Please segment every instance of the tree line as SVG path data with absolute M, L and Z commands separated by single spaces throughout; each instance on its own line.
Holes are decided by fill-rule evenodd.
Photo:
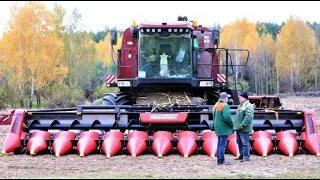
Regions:
M 11 13 L 8 25 L 8 30 L 4 32 L 0 44 L 0 109 L 15 108 L 26 108 L 43 107 L 48 108 L 71 107 L 98 99 L 108 90 L 104 82 L 105 74 L 116 73 L 115 52 L 120 48 L 123 30 L 107 27 L 103 30 L 95 33 L 84 31 L 81 13 L 75 8 L 70 16 L 66 16 L 66 10 L 61 6 L 56 4 L 51 12 L 40 2 L 28 2 L 24 4 L 14 3 L 11 8 Z M 293 16 L 281 24 L 261 22 L 253 23 L 244 18 L 235 21 L 222 27 L 218 24 L 213 24 L 212 29 L 219 29 L 221 33 L 220 47 L 239 49 L 243 48 L 250 50 L 250 57 L 246 67 L 234 67 L 231 81 L 243 83 L 245 89 L 254 94 L 272 94 L 289 92 L 310 91 L 319 90 L 319 52 L 320 24 L 316 23 L 304 22 L 298 17 Z M 118 43 L 112 51 L 110 39 L 110 30 L 118 30 Z M 243 54 L 232 53 L 232 64 L 243 63 L 245 58 Z
M 24 4 L 14 3 L 11 8 L 11 13 L 8 25 L 8 30 L 4 32 L 0 44 L 0 109 L 11 108 L 26 107 L 30 108 L 43 106 L 51 108 L 64 107 L 74 107 L 87 101 L 91 102 L 101 97 L 106 89 L 104 82 L 105 74 L 115 72 L 115 66 L 112 62 L 112 55 L 110 37 L 110 31 L 117 28 L 107 28 L 102 32 L 95 33 L 83 31 L 82 16 L 78 10 L 75 8 L 69 17 L 66 16 L 66 11 L 62 6 L 55 4 L 53 11 L 48 10 L 41 2 L 27 2 Z M 121 41 L 121 32 L 119 30 L 118 45 L 114 47 L 114 52 L 119 49 Z
M 239 19 L 232 23 L 224 26 L 221 30 L 221 46 L 224 47 L 238 49 L 248 49 L 250 52 L 248 63 L 246 67 L 238 66 L 234 67 L 233 81 L 242 82 L 246 85 L 246 89 L 250 92 L 258 95 L 267 94 L 276 94 L 290 92 L 315 91 L 319 89 L 319 54 L 320 24 L 307 22 L 306 23 L 296 16 L 291 16 L 288 20 L 280 25 L 273 23 L 266 23 L 260 22 L 254 23 L 250 22 L 245 18 Z M 245 58 L 243 54 L 237 54 L 233 53 L 233 63 L 239 65 L 244 64 Z

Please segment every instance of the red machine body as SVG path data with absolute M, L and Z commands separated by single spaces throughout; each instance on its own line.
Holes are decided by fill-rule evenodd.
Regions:
M 138 65 L 139 47 L 138 49 L 139 39 L 132 36 L 131 28 L 127 28 L 123 34 L 121 46 L 122 54 L 121 52 L 121 57 L 118 58 L 118 66 L 117 79 L 123 79 L 134 78 L 138 77 Z M 143 28 L 154 28 L 158 29 L 173 28 L 177 28 L 189 29 L 193 31 L 193 35 L 196 35 L 199 47 L 200 48 L 215 48 L 212 39 L 212 31 L 206 27 L 193 27 L 191 22 L 182 21 L 178 21 L 173 23 L 167 23 L 165 26 L 161 23 L 141 23 L 138 27 L 138 29 Z M 192 60 L 200 64 L 207 64 L 198 67 L 197 70 L 200 78 L 209 78 L 213 80 L 217 80 L 217 74 L 219 74 L 219 62 L 217 54 L 204 51 L 202 51 L 200 55 L 200 59 L 196 60 L 196 57 Z M 209 75 L 205 75 L 202 70 L 204 69 L 208 72 L 212 73 Z M 205 31 L 202 34 L 201 31 Z
M 177 21 L 173 22 L 144 22 L 137 25 L 135 23 L 124 31 L 121 44 L 121 48 L 118 50 L 117 69 L 117 82 L 113 83 L 106 83 L 114 87 L 119 87 L 122 96 L 106 94 L 104 98 L 104 105 L 126 105 L 135 104 L 141 93 L 158 92 L 183 92 L 191 94 L 191 96 L 205 99 L 208 104 L 214 104 L 218 99 L 219 92 L 227 92 L 230 96 L 230 103 L 235 105 L 239 104 L 237 90 L 231 90 L 228 85 L 228 77 L 232 75 L 230 71 L 233 72 L 230 51 L 233 49 L 219 48 L 220 34 L 218 30 L 212 30 L 197 24 L 197 22 L 188 21 L 185 17 Z M 113 45 L 117 44 L 116 32 L 113 33 L 111 41 Z M 247 57 L 250 55 L 248 50 L 232 50 L 234 51 L 247 51 Z M 222 50 L 226 54 L 220 53 Z M 125 98 L 123 93 L 127 93 Z

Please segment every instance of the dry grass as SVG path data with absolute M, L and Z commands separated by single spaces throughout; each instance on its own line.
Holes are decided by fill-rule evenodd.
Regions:
M 174 104 L 187 105 L 192 103 L 192 99 L 194 98 L 198 103 L 204 102 L 204 99 L 197 97 L 193 97 L 189 94 L 185 93 L 150 93 L 148 94 L 140 95 L 137 101 L 137 104 L 141 104 L 146 105 L 153 103 L 156 104 L 160 104 L 167 105 Z

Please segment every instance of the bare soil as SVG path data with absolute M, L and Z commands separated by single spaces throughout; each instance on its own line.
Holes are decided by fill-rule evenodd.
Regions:
M 225 166 L 218 166 L 216 163 L 216 158 L 211 158 L 206 155 L 192 155 L 191 157 L 185 158 L 178 154 L 174 154 L 159 158 L 151 154 L 147 154 L 141 155 L 136 158 L 126 155 L 118 155 L 109 159 L 101 154 L 90 155 L 86 157 L 80 157 L 74 154 L 66 155 L 58 158 L 51 154 L 32 156 L 23 154 L 21 155 L 8 154 L 0 156 L 1 167 L 0 170 L 0 178 L 47 177 L 55 178 L 64 177 L 72 178 L 76 177 L 85 178 L 110 178 L 114 177 L 131 178 L 138 176 L 142 178 L 168 177 L 177 178 L 210 178 L 218 176 L 221 177 L 239 175 L 270 177 L 277 175 L 286 173 L 303 174 L 307 175 L 314 174 L 320 174 L 320 158 L 310 154 L 298 154 L 293 157 L 289 157 L 277 154 L 272 154 L 266 157 L 262 157 L 257 155 L 252 155 L 251 161 L 246 163 L 235 161 L 231 154 L 226 154 L 226 159 L 232 164 Z M 318 120 L 318 131 L 320 124 L 320 98 L 289 97 L 282 100 L 286 109 L 300 109 L 311 108 L 317 113 L 316 117 Z M 9 128 L 9 126 L 0 126 L 0 150 L 3 144 Z
M 320 97 L 301 97 L 293 96 L 291 97 L 281 98 L 281 102 L 282 102 L 285 109 L 300 109 L 298 110 L 305 109 L 311 109 L 314 111 L 315 111 L 317 121 L 318 120 L 320 120 Z

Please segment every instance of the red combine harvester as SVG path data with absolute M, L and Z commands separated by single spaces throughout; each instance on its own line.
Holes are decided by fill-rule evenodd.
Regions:
M 233 73 L 233 67 L 246 66 L 249 55 L 249 50 L 219 48 L 219 31 L 203 27 L 195 22 L 188 21 L 186 17 L 179 17 L 178 21 L 154 23 L 145 22 L 138 25 L 134 23 L 124 31 L 121 48 L 118 52 L 117 69 L 117 79 L 114 84 L 109 75 L 110 86 L 118 87 L 121 91 L 107 94 L 103 97 L 103 105 L 80 105 L 75 108 L 63 109 L 32 110 L 18 109 L 12 112 L 10 129 L 3 147 L 3 153 L 29 153 L 33 155 L 43 153 L 52 153 L 58 156 L 70 153 L 77 153 L 81 156 L 86 156 L 93 153 L 100 153 L 109 157 L 123 153 L 136 157 L 144 153 L 154 153 L 159 157 L 172 153 L 178 153 L 185 157 L 201 152 L 215 158 L 217 151 L 217 137 L 214 132 L 212 113 L 212 107 L 217 100 L 219 92 L 227 92 L 230 96 L 231 115 L 234 116 L 239 103 L 238 96 L 238 89 L 229 89 L 228 79 Z M 264 156 L 274 153 L 280 153 L 288 156 L 292 156 L 297 153 L 310 153 L 320 156 L 318 137 L 314 112 L 310 110 L 268 110 L 256 108 L 255 112 L 251 137 L 252 152 Z M 201 98 L 205 101 L 199 103 L 194 99 L 188 104 L 171 103 L 166 105 L 153 104 L 138 104 L 139 97 L 154 93 L 155 92 L 167 92 L 176 93 L 183 92 L 193 97 Z M 239 156 L 235 133 L 229 137 L 227 151 L 235 156 Z M 231 56 L 235 53 L 242 54 L 242 65 L 234 63 Z M 117 44 L 117 34 L 112 32 L 112 45 Z

